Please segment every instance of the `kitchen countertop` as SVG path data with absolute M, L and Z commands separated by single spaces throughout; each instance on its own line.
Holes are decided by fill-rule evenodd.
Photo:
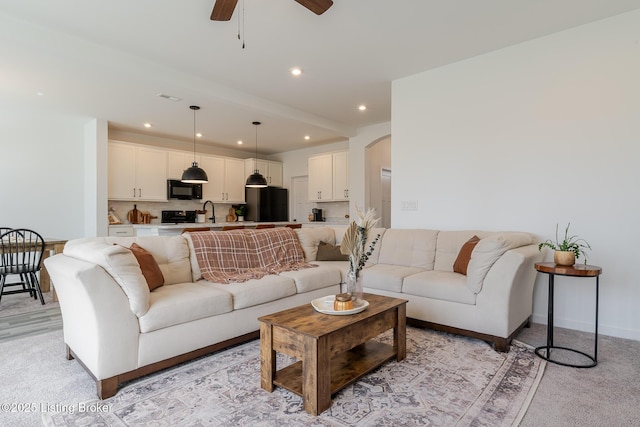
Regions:
M 223 222 L 209 223 L 211 222 L 203 223 L 179 223 L 135 224 L 126 224 L 110 225 L 110 227 L 131 227 L 145 229 L 149 228 L 168 229 L 197 228 L 215 228 L 230 225 L 238 225 L 255 226 L 261 223 L 249 221 L 245 221 L 243 222 Z M 283 225 L 291 223 L 289 222 L 264 222 L 264 224 L 268 224 Z
M 295 224 L 295 222 L 284 221 L 282 222 L 261 222 L 245 221 L 243 222 L 223 222 L 209 223 L 211 222 L 203 223 L 179 223 L 135 224 L 118 224 L 110 225 L 108 226 L 113 228 L 128 227 L 132 227 L 138 229 L 172 229 L 195 228 L 219 228 L 228 225 L 245 225 L 249 227 L 254 227 L 258 224 L 274 224 L 277 226 L 283 226 L 287 224 Z M 347 224 L 340 224 L 328 222 L 312 222 L 308 223 L 300 223 L 304 226 L 341 225 L 349 225 Z

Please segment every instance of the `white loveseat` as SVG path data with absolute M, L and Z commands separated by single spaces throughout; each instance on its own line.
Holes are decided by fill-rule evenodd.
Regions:
M 491 232 L 475 230 L 447 231 L 424 229 L 373 229 L 369 236 L 369 242 L 378 234 L 382 235 L 367 265 L 362 271 L 364 291 L 408 300 L 407 307 L 408 324 L 479 338 L 494 344 L 497 351 L 508 351 L 512 338 L 528 323 L 532 313 L 534 284 L 536 273 L 534 264 L 543 258 L 532 234 L 521 232 Z M 344 279 L 348 266 L 345 261 L 341 264 L 334 261 L 317 261 L 315 248 L 320 240 L 335 245 L 340 243 L 346 227 L 303 229 L 299 236 L 308 261 L 323 265 L 330 264 L 340 266 Z M 453 272 L 453 266 L 463 245 L 475 235 L 481 239 L 473 250 L 466 275 Z
M 98 397 L 105 398 L 114 395 L 120 383 L 259 336 L 258 317 L 309 302 L 318 297 L 340 293 L 348 267 L 347 261 L 323 261 L 317 259 L 318 245 L 322 242 L 331 245 L 339 244 L 347 227 L 310 227 L 295 230 L 307 260 L 319 267 L 284 272 L 241 283 L 222 284 L 199 280 L 200 275 L 190 236 L 104 237 L 72 240 L 65 245 L 64 252 L 45 261 L 59 297 L 63 319 L 64 339 L 69 359 L 76 358 L 96 381 Z M 512 337 L 528 320 L 532 312 L 532 297 L 535 272 L 532 264 L 541 258 L 532 236 L 526 233 L 496 233 L 476 231 L 458 231 L 375 229 L 369 239 L 380 233 L 381 238 L 363 273 L 365 291 L 407 299 L 407 322 L 474 336 L 495 343 L 497 350 L 507 350 Z M 127 248 L 134 242 L 152 254 L 164 276 L 164 285 L 150 292 L 136 258 Z M 481 238 L 472 255 L 467 276 L 452 272 L 452 265 L 462 245 L 474 234 Z

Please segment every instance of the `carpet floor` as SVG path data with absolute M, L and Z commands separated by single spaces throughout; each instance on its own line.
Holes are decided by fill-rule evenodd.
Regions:
M 315 418 L 303 411 L 301 397 L 279 388 L 270 394 L 260 388 L 259 344 L 257 340 L 154 374 L 126 385 L 112 398 L 102 401 L 78 397 L 77 401 L 40 408 L 46 426 L 104 425 L 109 426 L 232 426 L 374 426 L 400 426 L 436 425 L 459 426 L 484 425 L 499 426 L 516 425 L 524 414 L 546 365 L 529 347 L 516 342 L 509 353 L 498 353 L 482 341 L 410 327 L 407 332 L 407 358 L 401 362 L 390 362 L 334 395 L 331 408 Z M 278 369 L 293 362 L 288 356 L 278 355 Z M 86 373 L 75 373 L 85 378 L 83 386 L 93 383 Z M 378 338 L 391 343 L 391 334 L 387 333 Z M 64 361 L 61 365 L 78 364 Z

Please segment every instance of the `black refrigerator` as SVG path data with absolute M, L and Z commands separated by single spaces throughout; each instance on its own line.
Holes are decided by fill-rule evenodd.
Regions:
M 265 222 L 289 221 L 288 208 L 288 189 L 279 187 L 266 187 L 264 188 L 245 188 L 245 199 L 247 207 L 245 218 L 246 221 Z

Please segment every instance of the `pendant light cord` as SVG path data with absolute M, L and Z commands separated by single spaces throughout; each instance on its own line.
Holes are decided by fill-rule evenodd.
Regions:
M 199 106 L 191 105 L 189 108 L 193 110 L 194 114 L 193 119 L 193 147 L 194 157 L 193 162 L 196 163 L 196 111 L 200 109 L 200 107 Z
M 193 142 L 194 158 L 194 162 L 196 162 L 196 111 L 194 108 L 193 132 Z
M 261 123 L 256 121 L 251 124 L 255 125 L 255 143 L 256 147 L 255 166 L 254 171 L 257 173 L 259 171 L 257 166 L 258 158 L 258 125 L 262 124 Z

